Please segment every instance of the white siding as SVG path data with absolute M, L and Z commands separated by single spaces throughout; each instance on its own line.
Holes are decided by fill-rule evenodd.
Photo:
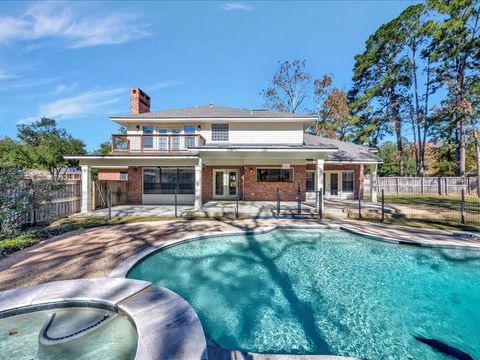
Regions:
M 229 122 L 229 143 L 247 144 L 302 144 L 304 127 L 302 122 Z M 198 123 L 187 122 L 177 123 L 166 123 L 162 124 L 161 121 L 147 124 L 155 127 L 155 134 L 158 127 L 175 128 L 183 129 L 184 125 L 191 125 L 195 126 L 196 132 L 206 139 L 207 143 L 211 143 L 211 123 L 228 123 L 228 121 L 219 121 L 204 122 Z M 137 124 L 128 126 L 127 134 L 141 134 L 143 124 L 139 123 L 140 130 L 135 129 Z M 200 124 L 200 129 L 197 128 Z

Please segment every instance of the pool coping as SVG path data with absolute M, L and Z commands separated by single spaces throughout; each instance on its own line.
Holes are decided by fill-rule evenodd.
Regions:
M 135 360 L 179 359 L 177 360 L 207 359 L 206 339 L 199 318 L 191 306 L 182 298 L 171 290 L 160 287 L 152 287 L 148 281 L 114 278 L 93 278 L 89 279 L 66 280 L 46 283 L 0 292 L 0 314 L 6 313 L 10 316 L 56 307 L 77 306 L 87 306 L 114 309 L 128 317 L 136 329 L 138 336 Z

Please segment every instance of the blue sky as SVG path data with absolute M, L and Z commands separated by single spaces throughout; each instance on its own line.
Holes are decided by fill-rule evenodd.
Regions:
M 365 41 L 380 25 L 396 16 L 412 1 L 352 1 L 290 2 L 136 2 L 1 2 L 0 7 L 0 136 L 15 136 L 17 124 L 30 122 L 44 116 L 52 117 L 77 138 L 84 140 L 89 150 L 93 150 L 119 128 L 108 116 L 130 113 L 129 87 L 140 87 L 152 97 L 152 111 L 210 103 L 234 107 L 261 108 L 263 101 L 259 94 L 268 83 L 280 59 L 306 59 L 308 70 L 317 78 L 326 73 L 334 75 L 336 86 L 347 89 L 350 84 L 355 55 L 363 51 Z

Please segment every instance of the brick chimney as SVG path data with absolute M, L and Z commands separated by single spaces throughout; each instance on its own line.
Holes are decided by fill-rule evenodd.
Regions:
M 133 115 L 142 113 L 146 113 L 150 112 L 150 97 L 143 91 L 139 88 L 131 88 L 130 92 L 131 102 L 131 114 Z

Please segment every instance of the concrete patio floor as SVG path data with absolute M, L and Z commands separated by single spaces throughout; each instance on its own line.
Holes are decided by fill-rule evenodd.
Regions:
M 204 204 L 202 210 L 195 210 L 192 205 L 177 205 L 177 217 L 230 217 L 235 216 L 237 205 L 236 201 L 213 200 Z M 112 207 L 112 217 L 135 216 L 144 216 L 175 217 L 175 205 L 120 205 Z M 276 201 L 238 201 L 238 211 L 240 217 L 272 217 L 277 215 L 277 205 Z M 326 199 L 324 202 L 324 215 L 327 217 L 340 218 L 347 217 L 347 213 L 357 211 L 358 207 L 358 200 L 338 200 Z M 280 215 L 294 215 L 298 214 L 298 203 L 295 201 L 280 201 Z M 316 215 L 316 210 L 315 201 L 301 201 L 301 215 Z M 366 211 L 381 211 L 381 204 L 362 201 L 362 209 Z M 101 217 L 108 216 L 109 212 L 108 209 L 99 209 L 87 215 Z M 386 206 L 387 211 L 396 211 L 392 206 Z
M 55 237 L 14 253 L 0 261 L 0 291 L 51 281 L 93 277 L 105 277 L 122 262 L 129 257 L 151 246 L 156 246 L 172 240 L 204 233 L 260 229 L 277 225 L 318 225 L 318 221 L 310 220 L 280 219 L 249 219 L 236 221 L 190 220 L 179 219 L 110 226 L 78 230 Z M 417 241 L 432 245 L 460 245 L 480 248 L 480 241 L 473 239 L 457 239 L 451 231 L 429 230 L 348 220 L 334 222 L 324 222 L 328 224 L 345 225 L 368 234 L 399 239 Z

